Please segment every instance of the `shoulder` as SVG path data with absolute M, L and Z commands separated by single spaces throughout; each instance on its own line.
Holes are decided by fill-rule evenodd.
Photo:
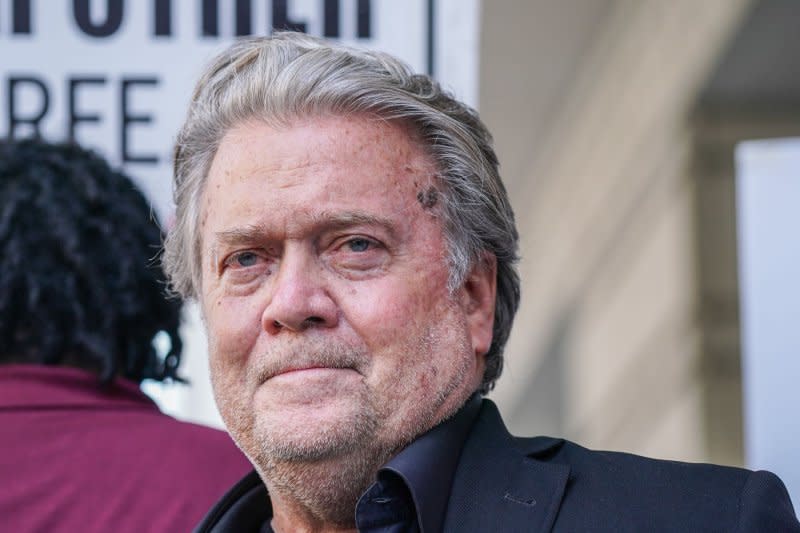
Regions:
M 515 444 L 522 450 L 527 450 L 530 457 L 543 461 L 569 465 L 573 476 L 591 475 L 595 479 L 609 478 L 618 481 L 629 479 L 633 481 L 639 479 L 646 480 L 649 486 L 673 485 L 679 482 L 692 483 L 721 483 L 728 486 L 732 483 L 743 483 L 750 472 L 745 469 L 704 463 L 694 463 L 650 458 L 625 452 L 593 450 L 567 440 L 548 437 L 540 437 L 526 438 L 514 437 Z
M 638 495 L 641 491 L 657 493 L 667 492 L 709 491 L 715 493 L 719 490 L 730 491 L 741 490 L 751 472 L 738 468 L 699 463 L 692 463 L 655 459 L 622 452 L 591 450 L 565 439 L 538 438 L 514 438 L 521 450 L 531 450 L 528 456 L 535 460 L 565 465 L 570 468 L 570 479 L 574 485 L 589 485 L 593 490 L 618 491 L 628 487 L 635 487 Z M 542 443 L 548 443 L 549 447 L 543 448 Z
M 209 477 L 213 477 L 222 472 L 234 476 L 230 481 L 236 480 L 251 469 L 250 463 L 226 432 L 202 425 L 175 419 L 167 415 L 159 413 L 137 426 L 130 426 L 131 433 L 140 433 L 140 437 L 146 436 L 162 460 L 172 465 L 173 472 L 183 468 L 195 470 L 199 463 L 203 465 Z
M 654 459 L 626 453 L 590 450 L 569 441 L 562 442 L 539 459 L 569 466 L 570 476 L 563 503 L 564 509 L 580 509 L 585 517 L 621 518 L 627 523 L 670 525 L 677 530 L 764 531 L 795 531 L 799 529 L 787 492 L 782 482 L 772 473 L 763 471 L 755 472 L 740 468 Z M 531 446 L 531 439 L 517 439 L 520 446 Z
M 567 440 L 540 437 L 536 438 L 514 438 L 515 444 L 523 450 L 531 450 L 530 460 L 566 465 L 570 471 L 559 520 L 570 524 L 577 519 L 579 524 L 592 528 L 599 523 L 615 523 L 619 530 L 630 530 L 632 523 L 650 530 L 690 531 L 695 530 L 724 531 L 800 531 L 787 491 L 779 478 L 770 472 L 709 464 L 654 459 L 627 453 L 591 450 Z
M 465 489 L 462 485 L 480 483 L 486 487 L 496 486 L 493 492 L 510 491 L 521 494 L 538 494 L 538 501 L 549 506 L 542 523 L 552 523 L 555 531 L 800 531 L 788 494 L 783 484 L 774 474 L 724 466 L 653 459 L 627 453 L 591 450 L 565 439 L 546 437 L 520 438 L 509 434 L 494 403 L 485 400 L 481 412 L 463 449 L 454 490 L 457 499 L 467 501 L 470 497 L 497 498 L 491 490 Z
M 204 426 L 174 419 L 160 413 L 137 425 L 132 423 L 126 436 L 134 446 L 138 442 L 138 452 L 126 453 L 128 468 L 118 490 L 132 493 L 144 486 L 153 487 L 153 494 L 159 502 L 161 518 L 196 524 L 212 505 L 239 479 L 252 469 L 252 465 L 225 432 Z M 180 530 L 166 528 L 162 530 Z
M 132 409 L 122 412 L 115 410 L 100 412 L 90 420 L 82 423 L 87 435 L 84 449 L 95 456 L 97 462 L 102 461 L 105 466 L 98 469 L 102 471 L 125 469 L 127 475 L 119 482 L 132 487 L 137 483 L 148 485 L 158 485 L 164 492 L 192 490 L 195 494 L 206 495 L 210 503 L 232 484 L 250 470 L 252 466 L 227 433 L 213 428 L 176 419 L 154 409 Z

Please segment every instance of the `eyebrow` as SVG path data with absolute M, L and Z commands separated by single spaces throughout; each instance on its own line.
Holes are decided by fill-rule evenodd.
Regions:
M 388 218 L 357 211 L 350 211 L 331 213 L 322 212 L 312 215 L 310 225 L 313 231 L 341 229 L 361 225 L 382 227 L 392 238 L 397 234 L 393 222 Z M 261 224 L 247 224 L 240 227 L 214 232 L 214 242 L 212 246 L 212 256 L 216 256 L 220 245 L 233 245 L 248 244 L 268 240 L 271 232 L 268 226 Z
M 263 239 L 268 232 L 267 228 L 261 225 L 253 224 L 249 224 L 243 226 L 227 230 L 219 231 L 214 233 L 214 244 L 220 243 L 229 244 L 241 244 Z
M 219 257 L 221 246 L 232 246 L 252 243 L 257 240 L 264 238 L 266 228 L 259 225 L 248 224 L 244 226 L 235 228 L 228 230 L 219 231 L 214 233 L 214 238 L 210 245 L 210 254 L 209 258 L 212 263 L 216 263 Z
M 374 215 L 358 211 L 349 211 L 330 213 L 324 211 L 312 217 L 312 225 L 315 227 L 323 227 L 327 229 L 338 229 L 360 225 L 381 227 L 392 236 L 396 233 L 395 224 L 388 218 Z

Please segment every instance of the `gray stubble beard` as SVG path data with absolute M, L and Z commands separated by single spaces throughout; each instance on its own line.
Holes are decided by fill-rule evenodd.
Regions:
M 377 471 L 418 436 L 443 420 L 434 419 L 435 407 L 443 404 L 465 379 L 466 369 L 462 366 L 448 384 L 425 403 L 430 410 L 412 425 L 394 433 L 392 442 L 382 442 L 377 439 L 382 423 L 390 413 L 380 411 L 380 406 L 388 409 L 392 407 L 374 405 L 367 389 L 361 392 L 359 403 L 362 407 L 351 419 L 341 424 L 337 431 L 317 436 L 303 446 L 281 440 L 274 433 L 259 427 L 256 414 L 240 404 L 239 398 L 227 405 L 220 405 L 220 410 L 235 415 L 225 417 L 229 430 L 236 441 L 255 466 L 271 493 L 277 493 L 300 504 L 314 520 L 349 527 L 355 526 L 355 507 L 359 498 L 375 480 Z M 430 354 L 448 334 L 446 325 L 438 324 L 439 328 L 433 328 L 407 348 Z M 364 355 L 356 351 L 347 352 L 343 346 L 333 348 L 328 346 L 320 350 L 320 358 L 357 360 Z M 444 418 L 449 417 L 463 402 L 459 401 Z M 469 347 L 463 344 L 455 349 L 462 352 Z M 241 418 L 243 412 L 249 415 Z
M 360 496 L 374 482 L 375 474 L 396 452 L 397 445 L 390 447 L 374 438 L 380 425 L 380 415 L 367 398 L 362 398 L 362 408 L 352 419 L 342 423 L 347 429 L 346 433 L 338 432 L 334 435 L 321 435 L 304 447 L 274 441 L 262 432 L 257 455 L 250 457 L 271 492 L 277 492 L 302 505 L 315 520 L 334 524 L 344 527 L 354 527 L 355 507 Z
M 360 406 L 350 417 L 328 431 L 310 437 L 303 443 L 293 442 L 281 433 L 262 426 L 257 414 L 236 394 L 216 390 L 233 388 L 236 384 L 223 384 L 215 381 L 215 391 L 218 398 L 226 398 L 218 403 L 231 435 L 253 464 L 271 493 L 277 493 L 300 504 L 315 520 L 347 527 L 354 525 L 354 509 L 359 496 L 373 483 L 376 471 L 396 452 L 375 439 L 383 416 L 364 388 L 354 400 Z M 368 361 L 368 357 L 357 350 L 327 346 L 315 352 L 314 361 L 333 366 L 342 362 Z M 258 375 L 246 377 L 261 383 L 270 370 L 261 370 Z

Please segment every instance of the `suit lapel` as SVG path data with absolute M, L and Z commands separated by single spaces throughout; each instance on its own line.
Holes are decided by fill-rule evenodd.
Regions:
M 488 400 L 484 400 L 480 413 L 462 451 L 452 487 L 444 529 L 446 533 L 461 533 L 494 531 L 513 532 L 546 532 L 550 531 L 561 502 L 569 472 L 568 466 L 535 460 L 535 456 L 562 442 L 555 439 L 533 439 L 521 447 L 507 431 L 494 404 Z

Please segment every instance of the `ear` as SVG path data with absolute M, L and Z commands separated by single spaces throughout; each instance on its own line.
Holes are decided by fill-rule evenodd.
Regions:
M 472 346 L 476 357 L 482 358 L 488 351 L 492 341 L 495 305 L 497 264 L 495 255 L 487 253 L 478 261 L 474 264 L 461 288 L 461 302 L 466 318 Z

